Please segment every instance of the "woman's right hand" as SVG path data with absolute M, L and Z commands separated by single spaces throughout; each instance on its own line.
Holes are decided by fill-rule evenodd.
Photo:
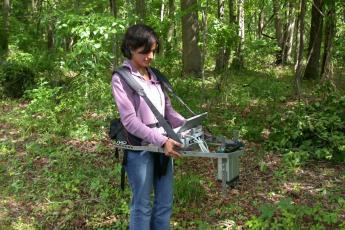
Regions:
M 168 138 L 164 145 L 164 153 L 166 156 L 170 156 L 176 158 L 177 158 L 181 157 L 181 153 L 177 152 L 176 149 L 178 149 L 182 147 L 182 144 L 170 138 Z

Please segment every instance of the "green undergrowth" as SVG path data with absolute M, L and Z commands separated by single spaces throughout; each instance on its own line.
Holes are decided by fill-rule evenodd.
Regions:
M 227 72 L 217 75 L 209 75 L 204 82 L 192 78 L 184 79 L 177 79 L 175 83 L 177 93 L 183 97 L 196 112 L 200 112 L 207 111 L 209 115 L 205 124 L 208 129 L 216 135 L 224 135 L 232 138 L 234 129 L 240 131 L 241 137 L 247 140 L 262 141 L 262 132 L 268 124 L 268 118 L 274 112 L 279 112 L 281 104 L 290 99 L 292 90 L 291 88 L 292 76 L 288 70 L 277 70 L 277 72 L 254 72 L 250 71 L 236 72 Z M 178 106 L 178 111 L 185 111 L 182 106 Z M 187 117 L 191 115 L 186 112 L 183 114 Z
M 284 187 L 294 170 L 304 166 L 299 163 L 309 159 L 337 159 L 342 156 L 344 113 L 342 105 L 343 97 L 331 93 L 326 97 L 320 94 L 308 94 L 313 96 L 308 104 L 298 104 L 292 95 L 291 83 L 294 76 L 287 70 L 278 69 L 268 72 L 229 72 L 217 75 L 207 73 L 204 83 L 200 79 L 190 78 L 182 79 L 172 75 L 171 80 L 177 92 L 196 113 L 207 111 L 209 115 L 204 126 L 215 135 L 233 136 L 233 130 L 239 130 L 240 137 L 248 142 L 266 143 L 270 151 L 285 153 L 284 165 L 271 172 L 271 162 L 260 161 L 254 170 L 262 174 L 271 173 L 275 184 L 281 187 L 265 195 L 278 194 L 281 202 L 262 201 L 257 193 L 250 197 L 246 194 L 236 195 L 241 200 L 236 203 L 221 203 L 219 198 L 210 193 L 210 188 L 216 186 L 209 178 L 200 176 L 190 169 L 184 170 L 183 161 L 176 161 L 176 167 L 179 171 L 175 172 L 175 194 L 174 216 L 171 223 L 174 229 L 220 229 L 228 227 L 244 226 L 250 229 L 302 229 L 298 226 L 307 226 L 316 229 L 343 228 L 344 202 L 338 189 L 330 196 L 311 197 L 312 204 L 299 204 L 292 194 L 285 194 Z M 120 161 L 115 158 L 113 149 L 102 142 L 106 139 L 109 119 L 117 115 L 110 91 L 109 78 L 97 79 L 90 78 L 87 85 L 72 81 L 69 86 L 53 86 L 41 81 L 35 89 L 26 91 L 24 101 L 2 100 L 1 104 L 0 181 L 0 225 L 10 229 L 48 229 L 57 225 L 62 228 L 115 229 L 126 229 L 128 224 L 130 196 L 128 183 L 124 192 L 119 189 L 120 172 L 121 168 Z M 172 98 L 175 108 L 187 117 L 191 115 Z M 252 213 L 242 204 L 249 200 L 258 214 Z M 203 206 L 205 200 L 219 200 L 216 206 Z M 345 176 L 341 178 L 335 177 L 331 184 L 344 180 Z M 321 199 L 329 200 L 329 205 L 325 206 Z M 270 132 L 267 137 L 263 136 L 265 129 Z M 258 151 L 263 152 L 260 144 Z M 319 143 L 315 146 L 309 143 Z M 289 152 L 293 151 L 293 158 Z
M 290 164 L 295 165 L 302 164 L 309 159 L 328 160 L 339 162 L 345 162 L 345 97 L 338 92 L 334 91 L 329 91 L 324 87 L 319 87 L 314 93 L 312 101 L 306 102 L 302 101 L 283 112 L 282 114 L 275 114 L 270 117 L 270 124 L 271 134 L 267 144 L 269 149 L 277 150 L 283 153 L 286 161 Z
M 252 217 L 249 221 L 246 222 L 246 226 L 250 229 L 321 229 L 341 229 L 345 228 L 345 222 L 342 218 L 342 213 L 345 207 L 345 200 L 341 197 L 337 197 L 337 202 L 339 205 L 333 210 L 327 211 L 319 204 L 310 206 L 302 205 L 297 205 L 293 203 L 291 198 L 282 199 L 276 204 L 262 204 L 259 209 L 261 215 Z
M 42 143 L 38 140 L 25 143 L 22 150 L 18 150 L 14 144 L 9 141 L 3 141 L 0 146 L 1 152 L 1 158 L 0 169 L 2 174 L 1 181 L 2 213 L 8 214 L 0 220 L 0 226 L 13 227 L 15 223 L 19 224 L 21 218 L 26 222 L 32 223 L 36 228 L 43 229 L 50 228 L 52 223 L 56 224 L 62 229 L 72 226 L 79 227 L 97 228 L 107 224 L 107 218 L 115 213 L 117 219 L 123 219 L 123 223 L 117 221 L 113 225 L 119 227 L 127 222 L 129 211 L 128 207 L 129 197 L 128 189 L 124 194 L 119 191 L 119 177 L 121 167 L 112 154 L 102 150 L 89 153 L 81 152 L 68 145 L 48 143 Z M 16 213 L 9 215 L 14 208 Z

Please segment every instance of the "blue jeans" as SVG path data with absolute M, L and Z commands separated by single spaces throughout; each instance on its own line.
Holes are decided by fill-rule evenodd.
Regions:
M 166 174 L 158 178 L 158 176 L 154 175 L 154 159 L 153 154 L 158 154 L 146 151 L 138 152 L 128 151 L 127 156 L 127 163 L 125 167 L 130 185 L 132 190 L 132 198 L 130 216 L 130 230 L 140 229 L 141 230 L 165 230 L 169 229 L 170 217 L 172 212 L 173 194 L 173 174 L 172 161 L 170 158 Z M 152 208 L 150 196 L 153 187 L 154 191 L 154 197 L 153 206 Z

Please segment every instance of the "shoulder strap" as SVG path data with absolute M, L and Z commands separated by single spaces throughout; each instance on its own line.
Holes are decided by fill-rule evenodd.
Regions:
M 150 68 L 156 76 L 159 82 L 161 82 L 163 84 L 164 88 L 168 90 L 180 103 L 186 107 L 188 111 L 192 113 L 194 115 L 196 115 L 184 101 L 175 93 L 172 86 L 168 80 L 158 69 L 151 67 Z
M 115 71 L 124 80 L 129 86 L 131 88 L 138 93 L 138 95 L 142 97 L 150 108 L 153 113 L 157 119 L 159 124 L 163 127 L 167 134 L 167 136 L 178 142 L 181 142 L 177 134 L 176 134 L 168 123 L 162 115 L 152 103 L 145 93 L 143 88 L 139 85 L 126 68 L 127 67 L 122 67 Z

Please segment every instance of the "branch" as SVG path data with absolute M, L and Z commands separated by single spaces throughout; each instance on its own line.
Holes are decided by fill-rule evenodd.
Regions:
M 315 5 L 314 1 L 312 1 L 313 7 L 315 7 L 315 9 L 319 12 L 322 17 L 326 17 L 325 16 L 321 10 Z
M 265 37 L 267 37 L 271 39 L 277 39 L 274 37 L 272 37 L 263 33 L 261 34 Z

